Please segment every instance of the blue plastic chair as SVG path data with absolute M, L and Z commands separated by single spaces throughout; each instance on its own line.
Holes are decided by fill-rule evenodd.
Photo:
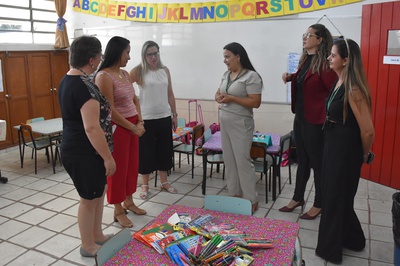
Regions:
M 209 164 L 211 165 L 210 174 L 210 178 L 212 178 L 213 169 L 213 165 L 216 164 L 217 164 L 217 172 L 219 172 L 219 170 L 220 164 L 224 164 L 223 156 L 222 153 L 217 153 L 210 151 L 206 151 L 207 153 L 206 159 Z M 210 139 L 212 135 L 211 130 L 210 128 L 207 128 L 204 133 L 204 142 L 206 142 Z M 222 179 L 224 179 L 225 171 L 225 165 L 223 165 L 223 175 Z
M 186 125 L 186 120 L 183 118 L 179 118 L 177 119 L 178 125 L 176 126 L 181 127 L 185 127 Z
M 233 197 L 220 195 L 206 195 L 204 199 L 205 205 L 204 209 L 211 210 L 215 210 L 223 212 L 239 214 L 246 215 L 252 215 L 252 205 L 250 200 L 245 199 L 237 197 Z
M 121 231 L 104 243 L 98 251 L 96 252 L 95 256 L 96 266 L 101 266 L 103 265 L 123 247 L 128 243 L 129 243 L 132 238 L 129 228 L 125 228 L 125 229 Z

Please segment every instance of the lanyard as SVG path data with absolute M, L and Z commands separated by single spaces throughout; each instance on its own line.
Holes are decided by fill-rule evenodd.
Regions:
M 226 87 L 226 92 L 227 94 L 229 87 L 230 89 L 231 84 L 233 84 L 240 76 L 240 75 L 242 72 L 244 68 L 242 68 L 239 73 L 233 81 L 231 83 L 230 77 L 231 71 L 228 75 L 228 77 Z
M 338 91 L 339 91 L 342 85 L 341 85 L 333 92 L 328 100 L 327 105 L 327 111 L 329 111 L 329 108 Z

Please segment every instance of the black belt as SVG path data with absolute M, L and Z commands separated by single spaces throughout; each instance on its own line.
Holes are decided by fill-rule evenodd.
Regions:
M 327 116 L 324 123 L 322 127 L 322 130 L 332 127 L 333 125 L 337 124 L 337 121 L 334 120 Z

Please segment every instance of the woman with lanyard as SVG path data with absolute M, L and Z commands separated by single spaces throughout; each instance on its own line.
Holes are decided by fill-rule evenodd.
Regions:
M 327 101 L 326 109 L 327 117 L 324 127 L 324 145 L 322 171 L 322 179 L 323 211 L 319 226 L 318 242 L 316 250 L 316 254 L 329 262 L 337 264 L 342 262 L 343 248 L 353 251 L 361 251 L 365 248 L 366 240 L 363 230 L 354 208 L 354 200 L 357 190 L 363 163 L 371 163 L 368 158 L 375 134 L 371 111 L 371 97 L 367 80 L 363 67 L 360 49 L 357 43 L 350 39 L 338 39 L 334 44 L 329 58 L 330 66 L 337 74 L 339 78 L 332 89 Z
M 254 125 L 253 112 L 253 108 L 258 108 L 261 103 L 261 93 L 263 86 L 262 79 L 252 65 L 245 49 L 238 43 L 233 42 L 225 46 L 223 51 L 224 61 L 228 69 L 224 74 L 220 86 L 215 95 L 215 99 L 221 106 L 220 120 L 221 122 L 221 134 L 224 162 L 226 167 L 227 177 L 227 186 L 230 195 L 247 199 L 252 202 L 252 212 L 254 213 L 258 208 L 258 199 L 256 189 L 256 183 L 255 170 L 250 157 L 250 151 L 253 139 Z

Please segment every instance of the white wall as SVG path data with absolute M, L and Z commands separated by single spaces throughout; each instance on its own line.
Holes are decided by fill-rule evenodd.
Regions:
M 212 23 L 196 23 L 190 24 L 166 23 L 142 23 L 123 21 L 93 16 L 71 11 L 72 0 L 68 2 L 69 8 L 66 17 L 69 31 L 76 29 L 69 36 L 85 34 L 95 35 L 100 39 L 104 47 L 112 36 L 123 36 L 131 41 L 131 59 L 125 69 L 129 70 L 140 62 L 140 53 L 142 44 L 148 40 L 154 40 L 160 45 L 161 59 L 171 70 L 174 91 L 177 97 L 186 99 L 193 98 L 208 100 L 212 100 L 226 67 L 223 63 L 222 50 L 223 46 L 230 42 L 235 41 L 241 43 L 246 49 L 252 62 L 264 81 L 263 102 L 284 103 L 288 102 L 289 88 L 284 85 L 281 79 L 281 73 L 287 70 L 287 61 L 289 52 L 302 52 L 302 35 L 310 25 L 314 24 L 319 20 L 328 27 L 334 36 L 343 35 L 356 41 L 360 41 L 362 5 L 375 1 L 368 1 L 312 12 L 268 19 Z M 175 0 L 167 0 L 163 2 L 180 2 Z M 325 14 L 329 18 L 322 18 Z
M 188 118 L 188 108 L 187 99 L 197 98 L 202 106 L 206 126 L 217 121 L 217 103 L 211 100 L 218 85 L 222 74 L 227 69 L 222 60 L 222 46 L 231 41 L 238 41 L 244 45 L 254 65 L 263 78 L 265 85 L 263 96 L 263 103 L 259 109 L 255 110 L 256 130 L 284 134 L 292 130 L 293 115 L 288 104 L 279 104 L 275 102 L 286 102 L 286 88 L 280 78 L 282 72 L 286 70 L 287 57 L 289 52 L 301 52 L 302 47 L 301 36 L 308 26 L 315 23 L 325 14 L 329 19 L 323 18 L 320 22 L 328 27 L 333 35 L 343 35 L 356 41 L 360 42 L 362 5 L 387 1 L 377 0 L 366 0 L 358 3 L 307 13 L 270 19 L 247 21 L 194 24 L 174 24 L 136 23 L 92 16 L 74 12 L 69 8 L 66 14 L 67 24 L 70 37 L 82 34 L 95 34 L 102 41 L 104 48 L 110 38 L 115 35 L 124 36 L 131 41 L 131 60 L 127 67 L 127 71 L 139 63 L 141 46 L 149 37 L 161 45 L 162 60 L 171 70 L 174 90 L 177 100 L 177 107 L 180 117 Z M 180 2 L 175 0 L 156 1 L 148 0 L 147 2 Z M 67 4 L 72 7 L 72 0 Z
M 210 50 L 212 46 L 208 44 L 220 38 L 221 33 L 212 28 L 215 27 L 222 31 L 225 27 L 234 34 L 236 41 L 241 42 L 247 50 L 253 63 L 264 79 L 265 87 L 263 94 L 263 103 L 259 109 L 255 110 L 256 130 L 284 134 L 292 129 L 293 117 L 288 104 L 278 104 L 270 102 L 286 102 L 286 89 L 280 79 L 281 73 L 285 70 L 288 52 L 301 52 L 301 35 L 309 25 L 316 23 L 323 15 L 327 15 L 334 25 L 325 17 L 320 22 L 328 27 L 334 35 L 343 35 L 360 43 L 362 5 L 383 2 L 388 2 L 383 0 L 368 0 L 344 6 L 290 16 L 261 20 L 199 24 L 195 27 L 190 24 L 180 25 L 145 23 L 135 23 L 87 15 L 72 11 L 73 0 L 68 0 L 68 8 L 64 17 L 67 21 L 67 28 L 71 43 L 75 34 L 94 33 L 101 40 L 104 47 L 110 38 L 115 35 L 126 36 L 131 40 L 132 47 L 131 60 L 127 67 L 127 71 L 139 62 L 141 45 L 150 36 L 145 34 L 151 34 L 163 49 L 162 60 L 171 70 L 178 109 L 180 117 L 188 118 L 187 98 L 197 98 L 202 106 L 204 118 L 206 125 L 217 121 L 217 104 L 211 100 L 214 92 L 218 85 L 220 77 L 226 68 L 222 62 L 222 46 L 229 42 L 226 38 L 215 44 L 215 52 Z M 207 42 L 209 49 L 206 54 L 202 54 L 204 61 L 198 62 L 192 60 L 193 65 L 201 66 L 200 75 L 193 70 L 191 75 L 180 76 L 183 68 L 189 71 L 194 68 L 180 62 L 188 57 L 179 58 L 179 49 L 167 48 L 166 33 L 177 28 L 187 35 L 191 30 L 200 33 L 201 27 L 205 28 L 211 39 Z M 0 50 L 39 50 L 52 49 L 52 45 L 11 45 L 0 45 Z M 187 47 L 185 52 L 197 53 L 201 44 L 197 43 L 195 47 Z M 146 2 L 181 2 L 175 0 L 145 1 Z M 208 79 L 210 85 L 206 87 L 199 80 Z M 175 43 L 183 38 L 183 34 L 174 39 Z M 213 67 L 212 71 L 205 71 L 211 66 Z M 255 40 L 257 33 L 261 37 Z M 202 87 L 196 87 L 196 84 L 202 84 Z M 253 30 L 256 35 L 250 35 Z M 340 33 L 334 27 L 337 27 Z

